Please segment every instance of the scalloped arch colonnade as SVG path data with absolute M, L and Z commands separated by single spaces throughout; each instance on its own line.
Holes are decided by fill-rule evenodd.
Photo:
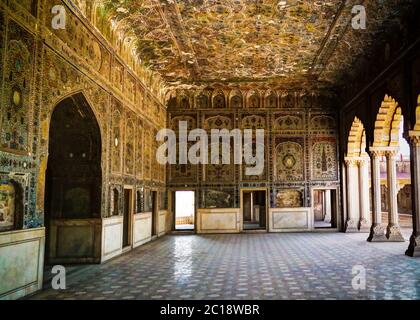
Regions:
M 347 216 L 345 226 L 345 232 L 369 232 L 368 241 L 373 242 L 393 241 L 400 242 L 405 241 L 399 223 L 397 197 L 398 190 L 397 171 L 397 156 L 400 150 L 400 130 L 403 119 L 402 108 L 395 99 L 386 94 L 375 117 L 374 125 L 370 129 L 374 132 L 368 132 L 364 124 L 358 116 L 354 117 L 347 135 L 346 151 L 344 155 L 345 173 L 343 180 L 345 184 L 346 212 Z M 410 164 L 413 180 L 411 184 L 414 196 L 413 201 L 414 206 L 413 221 L 413 233 L 410 240 L 410 244 L 406 254 L 412 256 L 419 255 L 419 213 L 420 177 L 419 173 L 420 141 L 420 94 L 415 109 L 414 125 L 410 128 L 405 125 L 403 135 L 408 140 L 412 155 Z M 388 223 L 384 224 L 382 220 L 380 160 L 386 157 L 388 213 Z M 373 137 L 373 141 L 367 143 L 367 136 Z

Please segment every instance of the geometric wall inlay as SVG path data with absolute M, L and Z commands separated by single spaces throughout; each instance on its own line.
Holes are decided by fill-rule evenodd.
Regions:
M 284 130 L 302 130 L 304 129 L 304 125 L 302 116 L 289 115 L 285 115 L 277 118 L 274 123 L 274 129 L 283 131 Z
M 30 95 L 31 91 L 33 64 L 34 45 L 35 46 L 34 36 L 20 26 L 12 20 L 9 24 L 9 40 L 7 44 L 6 51 L 7 57 L 4 69 L 6 80 L 4 83 L 3 94 L 0 112 L 2 121 L 0 125 L 1 129 L 0 143 L 0 147 L 5 150 L 20 153 L 28 152 L 29 124 L 29 120 L 31 99 Z

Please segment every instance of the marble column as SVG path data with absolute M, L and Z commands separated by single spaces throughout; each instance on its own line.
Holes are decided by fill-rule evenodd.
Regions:
M 357 162 L 355 159 L 349 158 L 345 160 L 347 171 L 347 220 L 346 225 L 345 232 L 358 232 L 358 224 L 359 218 L 358 209 L 359 211 L 358 204 L 358 183 L 357 174 L 358 176 Z
M 360 213 L 359 230 L 362 232 L 369 232 L 371 224 L 370 212 L 369 201 L 369 173 L 368 171 L 369 159 L 363 158 L 358 161 L 359 167 L 359 209 Z
M 388 204 L 388 222 L 387 231 L 386 235 L 389 241 L 400 242 L 406 241 L 402 235 L 401 230 L 399 225 L 398 212 L 398 205 L 397 196 L 398 184 L 396 163 L 396 159 L 397 151 L 386 151 L 387 167 Z
M 406 251 L 406 255 L 414 257 L 420 257 L 420 132 L 410 132 L 411 144 L 412 160 L 411 167 L 412 173 L 412 177 L 413 181 L 411 183 L 413 194 L 413 233 L 410 239 L 410 243 L 408 248 Z
M 325 190 L 324 204 L 325 206 L 325 215 L 324 222 L 329 223 L 331 223 L 332 216 L 331 215 L 332 212 L 331 207 L 331 190 Z
M 386 241 L 385 228 L 382 223 L 381 198 L 381 188 L 380 165 L 380 159 L 382 155 L 381 151 L 370 150 L 371 160 L 372 188 L 373 200 L 372 198 L 373 206 L 373 214 L 372 219 L 373 219 L 370 231 L 370 234 L 367 241 L 374 242 Z

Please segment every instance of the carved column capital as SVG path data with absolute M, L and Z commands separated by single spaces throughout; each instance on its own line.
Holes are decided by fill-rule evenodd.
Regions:
M 388 158 L 391 158 L 396 156 L 399 152 L 399 147 L 392 146 L 388 146 L 386 147 L 373 147 L 369 149 L 369 153 L 372 158 L 375 158 L 385 156 Z
M 373 149 L 368 151 L 370 156 L 373 158 L 378 158 L 384 156 L 384 152 L 383 150 Z
M 384 152 L 385 156 L 389 159 L 393 159 L 394 158 L 398 155 L 399 151 L 399 149 L 395 149 L 391 150 L 387 150 Z
M 409 137 L 410 143 L 414 146 L 420 146 L 420 132 L 418 131 L 410 131 L 409 133 Z
M 360 161 L 356 158 L 354 158 L 348 157 L 350 158 L 345 158 L 345 160 L 344 160 L 347 167 L 354 167 L 358 165 L 358 161 Z
M 360 158 L 358 161 L 359 166 L 366 166 L 368 165 L 370 161 L 369 157 L 362 157 L 364 158 Z

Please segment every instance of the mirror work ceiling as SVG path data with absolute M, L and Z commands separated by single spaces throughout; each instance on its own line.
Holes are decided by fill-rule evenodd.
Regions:
M 102 0 L 103 7 L 114 27 L 119 28 L 120 34 L 134 43 L 133 49 L 143 64 L 154 71 L 159 72 L 170 88 L 185 85 L 217 83 L 249 83 L 262 82 L 286 87 L 310 83 L 317 83 L 323 86 L 336 84 L 378 33 L 386 21 L 397 15 L 402 6 L 411 1 L 395 0 L 332 0 L 326 1 L 280 0 Z M 352 7 L 358 4 L 364 4 L 367 14 L 367 30 L 355 30 L 351 27 Z

